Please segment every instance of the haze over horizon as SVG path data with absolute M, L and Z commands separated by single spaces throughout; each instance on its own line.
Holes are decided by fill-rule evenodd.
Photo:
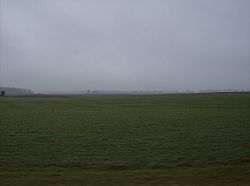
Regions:
M 250 90 L 250 0 L 154 0 L 69 0 L 0 0 L 0 86 L 27 88 L 37 91 L 97 90 L 143 90 L 147 91 L 151 90 L 172 91 L 219 89 Z

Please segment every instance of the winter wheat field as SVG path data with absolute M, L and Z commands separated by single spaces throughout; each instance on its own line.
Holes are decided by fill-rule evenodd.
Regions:
M 75 96 L 42 96 L 2 97 L 0 101 L 1 137 L 0 165 L 1 185 L 109 185 L 152 185 L 156 186 L 165 185 L 250 185 L 250 93 L 219 93 L 217 94 L 187 94 L 165 95 L 97 95 Z

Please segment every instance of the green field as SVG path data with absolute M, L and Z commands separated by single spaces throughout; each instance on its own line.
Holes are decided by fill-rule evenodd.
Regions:
M 220 94 L 139 95 L 103 96 L 99 95 L 79 96 L 44 96 L 22 97 L 0 97 L 0 165 L 1 169 L 0 176 L 1 185 L 250 185 L 250 93 L 222 93 Z

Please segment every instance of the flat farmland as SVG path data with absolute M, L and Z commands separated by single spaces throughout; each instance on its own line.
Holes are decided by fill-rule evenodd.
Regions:
M 216 94 L 137 95 L 97 95 L 75 96 L 40 96 L 4 97 L 0 98 L 0 180 L 1 185 L 250 185 L 250 93 L 218 93 Z

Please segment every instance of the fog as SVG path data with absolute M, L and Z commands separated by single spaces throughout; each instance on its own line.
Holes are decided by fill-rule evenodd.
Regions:
M 0 0 L 1 5 L 0 16 L 1 25 L 0 40 L 0 70 L 1 86 L 29 88 L 35 91 L 52 90 L 122 90 L 156 90 L 169 91 L 176 90 L 241 89 L 250 90 L 250 0 L 244 0 L 104 0 Z

